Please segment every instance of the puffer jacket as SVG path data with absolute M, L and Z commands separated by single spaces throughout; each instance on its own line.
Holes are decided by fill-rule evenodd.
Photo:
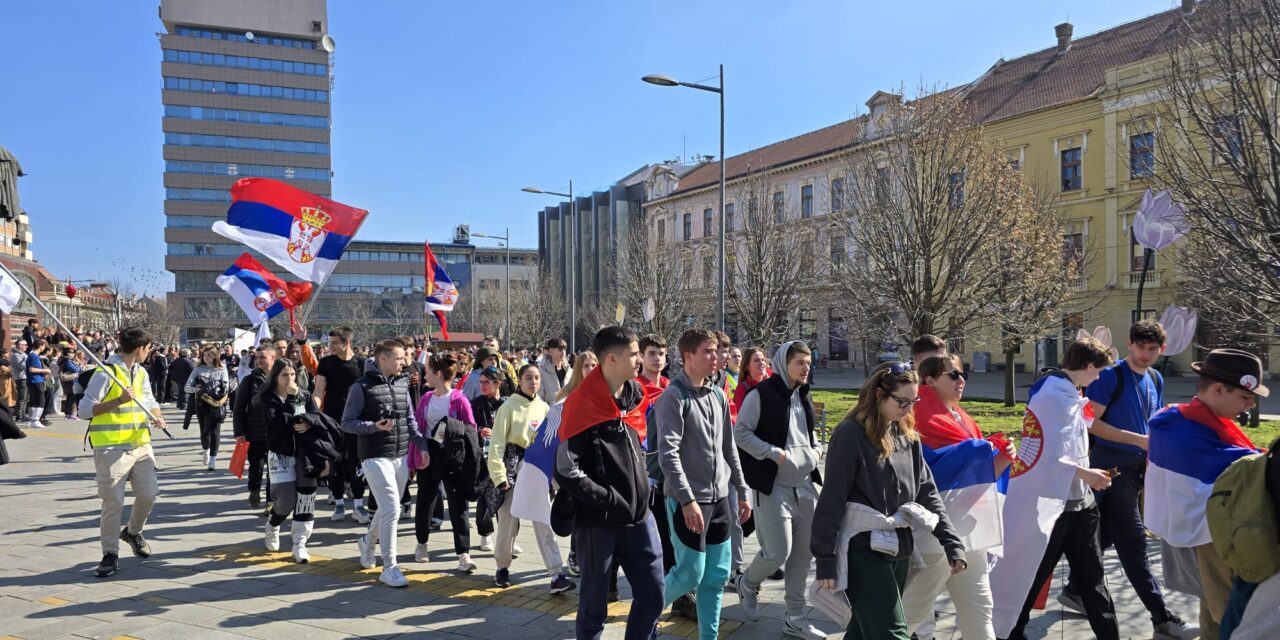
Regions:
M 236 391 L 233 412 L 233 433 L 236 438 L 242 437 L 251 442 L 265 442 L 267 438 L 267 426 L 260 411 L 251 411 L 252 400 L 260 386 L 267 383 L 267 374 L 258 368 L 254 368 L 252 372 L 246 376 Z
M 402 459 L 407 453 L 410 440 L 425 448 L 428 440 L 419 430 L 410 401 L 407 376 L 400 373 L 387 377 L 382 374 L 371 359 L 366 365 L 364 375 L 351 386 L 344 409 L 341 425 L 343 431 L 357 435 L 357 451 L 361 461 L 372 458 Z M 395 410 L 397 416 L 394 427 L 388 431 L 379 431 L 375 425 L 380 419 L 380 412 L 383 407 Z

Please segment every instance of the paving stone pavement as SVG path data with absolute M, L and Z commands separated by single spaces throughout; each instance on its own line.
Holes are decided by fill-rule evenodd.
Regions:
M 531 527 L 523 527 L 516 541 L 526 550 L 512 566 L 512 589 L 492 587 L 493 554 L 477 550 L 471 555 L 480 569 L 472 576 L 457 575 L 447 519 L 443 532 L 432 532 L 430 562 L 413 563 L 413 521 L 401 520 L 399 549 L 410 587 L 397 591 L 377 583 L 377 570 L 360 570 L 355 540 L 365 528 L 353 522 L 331 523 L 321 490 L 310 565 L 295 565 L 288 556 L 288 526 L 282 528 L 282 553 L 266 553 L 262 543 L 263 519 L 247 506 L 243 484 L 224 470 L 232 446 L 227 425 L 220 472 L 208 472 L 201 466 L 197 431 L 181 431 L 178 411 L 165 405 L 177 440 L 156 440 L 161 494 L 146 530 L 154 555 L 144 562 L 125 552 L 118 575 L 103 581 L 92 576 L 101 552 L 97 540 L 99 502 L 94 484 L 92 459 L 81 443 L 86 423 L 54 419 L 52 428 L 29 432 L 30 438 L 6 442 L 15 462 L 0 468 L 0 638 L 136 638 L 144 640 L 250 638 L 274 640 L 348 638 L 539 640 L 572 638 L 576 595 L 551 596 Z M 782 583 L 766 582 L 761 597 L 762 620 L 746 624 L 735 594 L 725 594 L 721 638 L 749 640 L 782 638 Z M 1122 573 L 1113 552 L 1107 555 L 1107 571 L 1123 637 L 1151 638 L 1150 621 Z M 1091 638 L 1083 616 L 1064 613 L 1053 598 L 1048 612 L 1036 612 L 1027 634 L 1031 638 Z M 622 638 L 630 594 L 624 578 L 621 582 L 622 602 L 612 605 L 604 638 Z M 697 635 L 692 623 L 665 614 L 660 627 L 660 638 L 689 638 Z M 954 611 L 945 596 L 938 603 L 937 639 L 955 638 Z M 1186 619 L 1195 620 L 1196 599 L 1180 594 L 1167 594 L 1172 610 Z M 833 638 L 842 638 L 837 627 L 814 612 L 813 621 Z M 758 550 L 754 538 L 747 538 L 747 559 Z M 1060 566 L 1052 596 L 1056 597 L 1065 569 Z

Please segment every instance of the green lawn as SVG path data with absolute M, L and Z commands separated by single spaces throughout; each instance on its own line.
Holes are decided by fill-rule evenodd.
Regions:
M 993 402 L 978 400 L 964 400 L 961 405 L 972 416 L 984 433 L 990 434 L 995 432 L 1012 433 L 1020 433 L 1025 404 L 1020 402 L 1013 407 L 1005 407 L 1002 402 Z M 833 390 L 813 390 L 812 395 L 815 402 L 823 403 L 825 411 L 827 430 L 834 428 L 857 400 L 857 394 L 853 392 Z M 1257 446 L 1265 447 L 1271 444 L 1280 434 L 1280 421 L 1263 421 L 1258 428 L 1245 428 L 1244 431 Z

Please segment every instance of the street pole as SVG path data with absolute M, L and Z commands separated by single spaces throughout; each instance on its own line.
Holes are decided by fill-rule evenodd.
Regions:
M 507 346 L 508 350 L 512 350 L 511 321 L 510 268 L 511 251 L 510 244 L 509 227 L 504 229 L 504 241 L 506 245 L 506 270 L 505 274 L 506 306 L 506 330 L 505 330 Z
M 719 275 L 718 330 L 725 333 L 726 319 L 725 305 L 726 301 L 726 246 L 725 175 L 725 111 L 724 78 L 723 63 L 719 65 L 720 76 L 720 149 L 719 166 L 720 172 L 719 195 Z
M 572 179 L 569 183 L 568 194 L 570 202 L 570 230 L 568 247 L 569 251 L 569 263 L 568 276 L 569 290 L 568 294 L 569 310 L 569 356 L 576 354 L 576 274 L 577 262 L 576 258 L 577 214 L 576 200 L 574 199 Z

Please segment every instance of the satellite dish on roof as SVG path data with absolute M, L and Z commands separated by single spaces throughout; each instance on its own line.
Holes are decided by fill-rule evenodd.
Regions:
M 329 53 L 333 53 L 336 48 L 336 43 L 334 39 L 331 35 L 326 34 L 321 38 L 320 45 L 323 50 Z
M 252 42 L 255 38 L 254 32 L 248 31 L 244 34 L 245 39 Z

